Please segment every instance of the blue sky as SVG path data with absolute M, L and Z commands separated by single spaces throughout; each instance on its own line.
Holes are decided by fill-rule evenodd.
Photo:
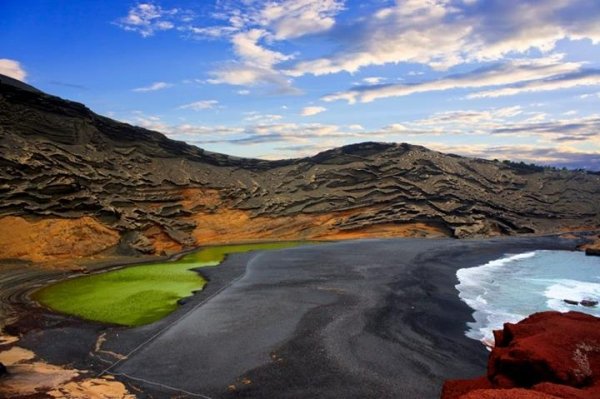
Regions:
M 273 159 L 309 155 L 331 147 L 362 141 L 392 141 L 419 144 L 441 151 L 488 158 L 499 158 L 600 170 L 600 3 L 596 0 L 382 0 L 360 1 L 327 0 L 159 1 L 154 2 L 9 0 L 0 2 L 0 71 L 56 95 L 85 103 L 96 112 L 158 131 L 207 149 L 235 155 Z

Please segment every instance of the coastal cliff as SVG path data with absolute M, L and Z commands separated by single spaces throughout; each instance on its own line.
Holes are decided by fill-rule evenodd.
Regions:
M 600 398 L 600 318 L 577 312 L 562 313 L 556 312 L 543 312 L 534 314 L 517 324 L 506 323 L 503 330 L 495 330 L 495 345 L 489 357 L 487 375 L 478 379 L 466 380 L 452 380 L 445 383 L 442 394 L 442 399 L 590 399 Z

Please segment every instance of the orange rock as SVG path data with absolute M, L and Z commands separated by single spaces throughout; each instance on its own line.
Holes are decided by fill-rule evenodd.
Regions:
M 403 223 L 386 223 L 364 226 L 353 229 L 343 229 L 339 227 L 348 220 L 359 215 L 369 215 L 378 211 L 376 206 L 368 208 L 357 208 L 338 212 L 320 213 L 303 213 L 287 216 L 255 216 L 250 211 L 235 209 L 225 201 L 221 200 L 217 190 L 205 189 L 186 189 L 181 192 L 184 199 L 180 202 L 185 209 L 194 213 L 191 218 L 197 225 L 192 234 L 196 241 L 205 245 L 230 243 L 263 240 L 301 240 L 305 239 L 328 240 L 355 239 L 373 237 L 436 237 L 449 236 L 447 232 L 438 227 L 419 222 Z
M 74 219 L 52 218 L 37 220 L 31 220 L 20 217 L 8 216 L 0 218 L 0 253 L 4 259 L 16 259 L 42 263 L 47 262 L 53 262 L 91 256 L 117 245 L 120 236 L 118 232 L 105 226 L 92 217 L 83 217 Z

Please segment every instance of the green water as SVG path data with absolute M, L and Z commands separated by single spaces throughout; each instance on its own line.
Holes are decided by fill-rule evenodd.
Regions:
M 199 267 L 215 266 L 221 263 L 228 254 L 260 250 L 279 249 L 301 245 L 301 242 L 277 242 L 207 247 L 186 255 L 176 261 L 138 265 L 108 272 L 65 280 L 41 289 L 34 294 L 34 299 L 53 310 L 90 320 L 130 326 L 137 326 L 151 323 L 165 317 L 176 309 L 178 300 L 191 295 L 193 291 L 202 289 L 207 281 L 191 269 Z

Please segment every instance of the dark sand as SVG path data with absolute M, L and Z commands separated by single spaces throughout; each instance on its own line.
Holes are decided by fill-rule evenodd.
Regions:
M 361 240 L 232 256 L 219 267 L 201 270 L 211 280 L 205 291 L 196 295 L 177 312 L 161 322 L 139 329 L 119 330 L 111 335 L 104 348 L 126 353 L 136 348 L 125 360 L 114 365 L 108 371 L 153 393 L 153 397 L 168 397 L 185 392 L 184 397 L 315 398 L 438 398 L 443 380 L 450 378 L 466 378 L 479 375 L 484 371 L 488 354 L 483 345 L 464 336 L 467 321 L 471 320 L 472 310 L 458 299 L 456 269 L 481 264 L 506 254 L 538 249 L 574 249 L 575 242 L 551 237 L 538 238 L 508 238 L 484 240 L 419 239 Z

